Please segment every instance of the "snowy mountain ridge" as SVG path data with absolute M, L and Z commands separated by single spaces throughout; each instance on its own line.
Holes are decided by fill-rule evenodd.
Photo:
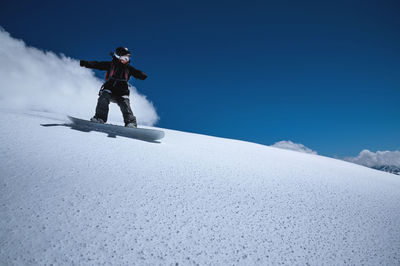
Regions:
M 374 153 L 368 150 L 362 150 L 358 156 L 354 157 L 347 157 L 343 158 L 343 160 L 375 169 L 378 170 L 388 172 L 394 174 L 400 175 L 400 151 L 378 151 Z M 280 141 L 270 146 L 290 150 L 306 153 L 319 154 L 315 151 L 314 151 L 300 143 L 295 143 L 291 141 Z M 339 157 L 335 159 L 340 159 Z
M 39 112 L 17 112 L 0 110 L 0 117 L 3 122 L 0 133 L 0 172 L 0 260 L 6 264 L 74 264 L 97 265 L 101 264 L 134 265 L 268 265 L 285 264 L 337 265 L 350 264 L 379 265 L 397 265 L 400 261 L 400 214 L 398 210 L 400 199 L 400 181 L 397 176 L 350 163 L 313 154 L 301 153 L 247 142 L 187 133 L 165 129 L 165 138 L 159 143 L 151 143 L 119 136 L 108 135 L 104 132 L 84 132 L 68 126 L 65 116 Z
M 344 160 L 354 163 L 362 165 L 375 169 L 395 174 L 400 175 L 400 151 L 378 151 L 375 153 L 368 150 L 364 150 L 356 157 L 352 157 L 344 158 Z
M 400 167 L 392 165 L 382 165 L 378 166 L 372 166 L 371 168 L 378 170 L 383 171 L 394 174 L 399 175 L 400 175 Z

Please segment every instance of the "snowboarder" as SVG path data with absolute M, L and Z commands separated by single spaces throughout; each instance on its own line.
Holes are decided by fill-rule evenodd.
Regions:
M 147 78 L 147 75 L 143 72 L 129 65 L 131 52 L 125 47 L 118 47 L 112 55 L 112 61 L 90 61 L 80 60 L 80 66 L 100 70 L 106 70 L 105 82 L 100 89 L 99 96 L 94 117 L 90 118 L 92 122 L 105 123 L 107 120 L 110 102 L 114 102 L 118 104 L 123 115 L 124 121 L 126 127 L 137 127 L 136 117 L 134 116 L 130 106 L 128 83 L 130 76 L 143 80 Z

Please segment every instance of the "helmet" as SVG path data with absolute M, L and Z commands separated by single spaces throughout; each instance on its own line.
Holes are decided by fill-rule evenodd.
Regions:
M 129 52 L 128 48 L 124 47 L 118 47 L 117 49 L 116 47 L 115 54 L 118 57 L 122 56 L 127 55 L 129 54 L 130 56 L 130 50 Z

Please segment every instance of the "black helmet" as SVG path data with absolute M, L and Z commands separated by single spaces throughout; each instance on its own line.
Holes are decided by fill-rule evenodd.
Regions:
M 129 54 L 130 56 L 130 50 L 129 52 L 128 48 L 124 47 L 118 47 L 117 49 L 116 47 L 115 54 L 115 55 L 120 56 L 128 55 Z

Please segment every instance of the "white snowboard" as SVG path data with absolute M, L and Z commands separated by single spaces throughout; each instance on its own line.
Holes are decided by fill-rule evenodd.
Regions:
M 149 141 L 154 141 L 162 139 L 165 135 L 163 131 L 159 130 L 152 129 L 138 128 L 131 128 L 117 125 L 97 123 L 82 119 L 74 117 L 68 116 L 69 119 L 73 122 L 72 127 L 75 125 L 76 127 L 83 128 L 88 131 L 98 131 L 106 133 L 110 135 L 118 135 L 137 139 Z

